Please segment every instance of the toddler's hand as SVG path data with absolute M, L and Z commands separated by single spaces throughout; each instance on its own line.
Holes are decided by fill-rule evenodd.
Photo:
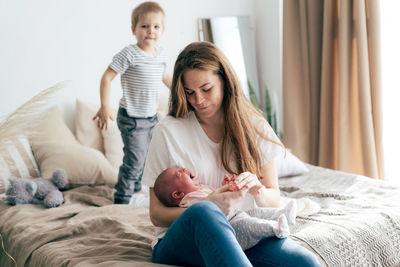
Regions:
M 106 129 L 104 130 L 108 130 L 108 119 L 109 119 L 113 121 L 115 120 L 111 114 L 110 109 L 106 106 L 101 106 L 96 114 L 93 118 L 93 120 L 96 120 L 97 118 L 97 125 L 101 130 Z

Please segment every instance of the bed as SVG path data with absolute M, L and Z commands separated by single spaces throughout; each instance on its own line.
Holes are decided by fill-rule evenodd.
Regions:
M 70 179 L 70 186 L 63 191 L 65 203 L 59 207 L 47 209 L 40 205 L 23 205 L 11 206 L 4 200 L 4 189 L 0 198 L 0 231 L 3 245 L 0 249 L 0 266 L 16 266 L 14 259 L 19 266 L 156 266 L 151 261 L 151 249 L 150 244 L 155 235 L 155 230 L 149 219 L 146 197 L 139 202 L 133 201 L 132 205 L 112 205 L 113 185 L 116 181 L 117 167 L 121 159 L 119 150 L 122 145 L 114 124 L 107 133 L 98 131 L 95 126 L 86 123 L 97 107 L 81 101 L 76 101 L 75 134 L 66 126 L 59 111 L 53 108 L 41 120 L 39 128 L 41 132 L 24 144 L 26 153 L 33 152 L 24 159 L 32 162 L 25 176 L 35 176 L 35 172 L 45 177 L 49 177 L 54 168 L 59 167 L 66 169 Z M 308 248 L 316 255 L 323 266 L 400 266 L 400 188 L 388 183 L 364 177 L 305 164 L 290 154 L 292 159 L 278 166 L 280 188 L 283 199 L 295 198 L 301 206 L 296 221 L 296 225 L 291 228 L 291 237 L 302 245 Z M 314 210 L 303 206 L 304 203 L 314 203 Z

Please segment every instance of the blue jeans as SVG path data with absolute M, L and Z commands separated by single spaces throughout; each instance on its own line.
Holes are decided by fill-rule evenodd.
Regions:
M 153 262 L 165 264 L 191 266 L 300 266 L 320 266 L 315 256 L 308 250 L 289 238 L 279 239 L 274 237 L 261 240 L 257 245 L 245 251 L 242 250 L 236 239 L 234 231 L 223 212 L 214 204 L 206 201 L 195 203 L 179 216 L 169 228 L 163 239 L 159 241 L 153 250 Z
M 151 140 L 153 131 L 155 126 L 159 120 L 157 114 L 151 117 L 145 118 L 138 118 L 129 116 L 124 108 L 119 108 L 117 119 L 117 123 L 120 130 L 122 139 L 124 144 L 123 151 L 124 153 L 123 162 L 119 169 L 118 180 L 115 186 L 114 203 L 117 204 L 128 204 L 133 192 L 137 192 L 141 190 L 141 181 L 149 144 Z

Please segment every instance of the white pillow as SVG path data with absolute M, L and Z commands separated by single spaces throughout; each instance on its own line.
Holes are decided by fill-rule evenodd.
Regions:
M 301 175 L 305 173 L 309 172 L 309 170 L 305 164 L 298 158 L 288 150 L 286 150 L 286 156 L 283 157 L 285 158 L 277 159 L 276 162 L 276 166 L 278 177 L 285 177 Z
M 55 106 L 44 112 L 40 122 L 35 127 L 33 135 L 28 138 L 32 146 L 35 142 L 50 141 L 57 141 L 61 140 L 64 143 L 74 144 L 78 144 L 77 140 L 76 140 L 74 135 L 68 127 L 65 122 L 63 118 L 59 109 Z
M 46 112 L 37 130 L 37 134 L 31 139 L 32 151 L 40 170 L 41 176 L 45 178 L 50 177 L 55 169 L 62 168 L 67 172 L 69 180 L 69 188 L 81 185 L 106 184 L 112 187 L 116 183 L 118 173 L 109 163 L 101 152 L 93 148 L 79 144 L 71 131 L 67 126 L 57 108 L 52 108 Z
M 75 133 L 76 137 L 80 144 L 91 147 L 100 151 L 104 153 L 103 140 L 101 134 L 101 130 L 97 127 L 97 122 L 93 120 L 93 118 L 99 109 L 99 105 L 89 103 L 76 99 L 75 126 Z
M 167 90 L 162 90 L 160 91 L 159 100 L 159 105 L 157 111 L 159 113 L 160 117 L 160 119 L 164 118 L 167 115 L 168 111 L 168 105 L 170 93 L 169 89 L 165 89 Z
M 0 194 L 5 193 L 8 187 L 9 183 L 9 179 L 11 176 L 27 178 L 35 178 L 40 176 L 39 170 L 35 159 L 32 153 L 31 147 L 27 138 L 23 136 L 19 136 L 2 142 L 2 146 L 0 149 Z
M 110 165 L 110 164 L 101 152 L 93 148 L 77 144 L 72 144 L 50 141 L 45 141 L 43 142 L 37 142 L 32 145 L 33 153 L 40 168 L 41 173 L 44 178 L 51 177 L 52 173 L 58 168 L 64 169 L 67 173 L 69 182 L 67 188 L 71 188 L 82 185 L 108 185 L 113 188 L 117 181 L 118 171 Z

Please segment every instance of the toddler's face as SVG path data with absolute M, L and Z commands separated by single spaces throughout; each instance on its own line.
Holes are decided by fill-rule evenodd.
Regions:
M 133 31 L 136 37 L 139 46 L 143 49 L 155 46 L 159 40 L 163 32 L 164 28 L 163 23 L 164 19 L 164 15 L 160 12 L 154 13 L 156 12 L 149 12 L 151 13 L 144 14 L 140 16 L 137 24 Z
M 178 190 L 186 194 L 199 189 L 200 188 L 200 184 L 194 174 L 193 174 L 188 170 L 184 168 L 171 168 L 171 173 L 170 173 L 172 182 L 177 186 Z

